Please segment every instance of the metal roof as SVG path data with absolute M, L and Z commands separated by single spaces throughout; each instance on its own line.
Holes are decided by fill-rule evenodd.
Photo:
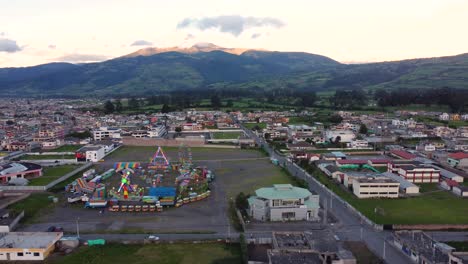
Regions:
M 276 184 L 272 187 L 268 187 L 262 188 L 256 190 L 256 195 L 259 197 L 269 199 L 302 199 L 312 195 L 310 191 L 306 189 L 292 186 L 291 184 Z

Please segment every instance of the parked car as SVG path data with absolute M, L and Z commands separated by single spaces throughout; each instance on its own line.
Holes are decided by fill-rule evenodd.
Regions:
M 155 235 L 150 235 L 146 238 L 149 240 L 154 241 L 159 241 L 159 237 Z

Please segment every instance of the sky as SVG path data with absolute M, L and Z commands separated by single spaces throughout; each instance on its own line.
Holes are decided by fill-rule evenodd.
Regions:
M 280 51 L 302 51 L 327 56 L 341 62 L 356 63 L 454 55 L 468 52 L 468 0 L 268 0 L 57 0 L 0 0 L 0 67 L 14 67 L 35 65 L 57 61 L 77 63 L 100 61 L 124 55 L 146 47 L 167 47 L 174 46 L 187 47 L 200 42 L 208 42 L 225 47 L 261 49 Z

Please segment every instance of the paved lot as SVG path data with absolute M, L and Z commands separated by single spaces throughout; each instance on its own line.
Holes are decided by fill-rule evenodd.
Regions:
M 69 232 L 75 232 L 77 220 L 82 233 L 116 232 L 124 229 L 124 233 L 148 231 L 161 232 L 201 232 L 205 231 L 223 233 L 231 232 L 227 215 L 228 199 L 241 191 L 253 193 L 256 188 L 274 183 L 286 183 L 291 180 L 258 151 L 233 149 L 192 149 L 193 160 L 196 165 L 206 166 L 214 172 L 217 180 L 211 185 L 212 195 L 208 199 L 189 204 L 179 208 L 170 208 L 161 213 L 115 213 L 106 211 L 102 213 L 97 209 L 85 209 L 80 205 L 70 205 L 62 199 L 53 212 L 40 218 L 38 223 L 27 226 L 21 229 L 29 231 L 43 231 L 52 225 L 60 226 Z M 119 151 L 104 162 L 96 164 L 99 170 L 105 170 L 111 167 L 115 161 L 138 160 L 147 162 L 149 158 L 154 152 L 154 148 L 143 148 L 139 147 L 134 149 L 128 148 L 123 150 L 129 158 L 125 159 Z M 169 148 L 167 154 L 170 159 L 177 159 L 178 153 L 177 148 Z

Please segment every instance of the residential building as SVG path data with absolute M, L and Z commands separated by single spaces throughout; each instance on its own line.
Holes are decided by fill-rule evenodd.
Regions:
M 464 152 L 456 152 L 458 153 L 454 153 L 448 154 L 448 157 L 447 162 L 450 166 L 454 167 L 458 167 L 461 168 L 468 167 L 468 153 Z
M 377 177 L 379 178 L 363 178 L 357 179 L 353 181 L 353 193 L 359 198 L 398 198 L 398 195 L 400 183 L 399 182 L 389 178 Z
M 272 187 L 261 188 L 256 190 L 255 196 L 251 196 L 248 200 L 249 204 L 249 215 L 254 219 L 262 221 L 296 221 L 305 220 L 307 221 L 318 220 L 319 204 L 319 195 L 314 195 L 308 190 L 303 188 L 295 187 L 289 184 L 277 184 Z
M 121 137 L 121 129 L 118 128 L 104 127 L 97 128 L 99 129 L 93 131 L 93 137 L 96 141 L 108 139 L 120 139 Z
M 44 261 L 55 248 L 55 243 L 61 239 L 64 234 L 61 232 L 12 232 L 8 233 L 0 233 L 0 261 Z
M 148 132 L 148 137 L 153 138 L 159 138 L 163 137 L 167 134 L 167 130 L 165 126 L 163 125 L 156 125 L 158 126 L 153 126 Z
M 366 140 L 354 140 L 346 144 L 348 148 L 357 149 L 365 149 L 369 148 L 369 142 Z

